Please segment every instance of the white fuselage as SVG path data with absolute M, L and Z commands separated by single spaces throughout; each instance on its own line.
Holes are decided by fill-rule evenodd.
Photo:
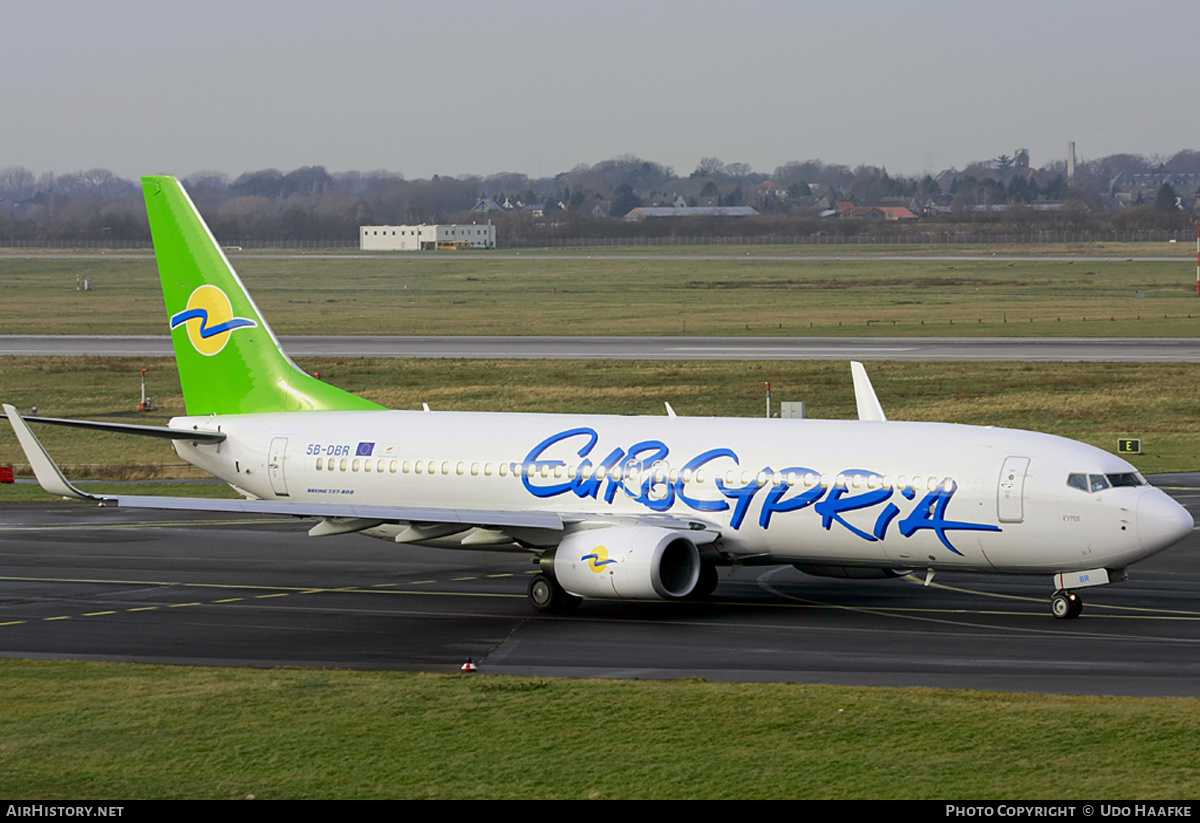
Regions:
M 180 456 L 260 499 L 398 506 L 552 512 L 603 517 L 663 514 L 717 526 L 721 552 L 765 562 L 899 569 L 926 568 L 1032 573 L 1121 568 L 1175 542 L 1192 529 L 1190 516 L 1164 493 L 1147 485 L 1113 486 L 1097 491 L 1068 486 L 1068 476 L 1130 476 L 1136 472 L 1126 461 L 1090 446 L 1049 435 L 1013 430 L 932 423 L 598 416 L 388 411 L 316 412 L 176 418 L 171 427 L 226 432 L 227 440 L 213 446 L 174 441 Z

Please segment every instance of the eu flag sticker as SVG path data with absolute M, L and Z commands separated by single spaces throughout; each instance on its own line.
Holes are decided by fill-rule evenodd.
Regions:
M 356 456 L 363 457 L 369 457 L 372 455 L 375 442 L 359 442 L 357 447 Z

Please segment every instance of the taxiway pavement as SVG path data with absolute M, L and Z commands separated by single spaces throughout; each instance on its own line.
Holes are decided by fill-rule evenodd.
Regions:
M 1195 537 L 1132 568 L 1126 583 L 1086 590 L 1084 615 L 1071 622 L 1049 617 L 1049 579 L 942 573 L 926 588 L 919 580 L 849 581 L 809 577 L 785 566 L 724 571 L 714 598 L 702 603 L 586 602 L 570 617 L 538 615 L 526 603 L 524 586 L 535 569 L 524 555 L 404 548 L 355 535 L 310 539 L 305 522 L 289 519 L 142 511 L 66 504 L 0 507 L 0 656 L 93 659 L 216 665 L 333 667 L 454 671 L 471 656 L 484 673 L 799 682 L 1094 694 L 1200 696 L 1200 541 Z M 1171 475 L 1157 481 L 1200 516 L 1200 475 Z

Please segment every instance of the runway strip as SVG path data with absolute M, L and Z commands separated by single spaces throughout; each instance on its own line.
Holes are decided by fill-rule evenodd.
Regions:
M 687 360 L 781 360 L 794 359 L 938 361 L 1200 362 L 1200 338 L 859 338 L 586 337 L 296 336 L 280 338 L 285 349 L 295 357 L 568 359 Z M 169 336 L 0 335 L 0 356 L 103 356 L 172 357 Z

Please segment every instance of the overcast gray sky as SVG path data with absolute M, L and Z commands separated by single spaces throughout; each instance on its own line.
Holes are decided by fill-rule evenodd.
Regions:
M 226 2 L 0 0 L 4 32 L 0 54 L 0 165 L 61 173 L 103 166 L 123 176 L 217 170 L 236 175 L 248 170 L 323 165 L 331 171 L 389 169 L 410 178 L 512 171 L 543 177 L 629 152 L 688 174 L 705 155 L 768 172 L 790 160 L 882 165 L 898 175 L 935 171 L 1027 147 L 1035 167 L 1064 157 L 1070 139 L 1083 159 L 1123 152 L 1150 155 L 1200 148 L 1198 10 L 1195 0 L 942 2 L 772 2 L 765 0 L 669 2 L 614 0 L 590 3 L 497 0 L 450 2 Z

